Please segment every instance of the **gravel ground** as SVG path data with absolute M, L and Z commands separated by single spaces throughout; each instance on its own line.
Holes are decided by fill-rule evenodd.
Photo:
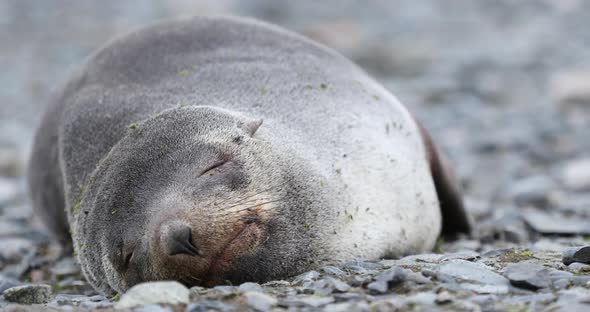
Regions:
M 590 246 L 590 222 L 590 60 L 590 2 L 581 0 L 539 1 L 313 1 L 172 1 L 53 1 L 1 0 L 0 9 L 0 179 L 0 310 L 72 310 L 130 308 L 141 311 L 225 311 L 262 310 L 386 311 L 397 310 L 520 311 L 584 311 L 590 309 Z M 226 13 L 259 17 L 307 35 L 337 49 L 367 70 L 402 100 L 420 118 L 453 161 L 464 186 L 467 205 L 476 226 L 473 236 L 438 244 L 436 253 L 370 262 L 360 259 L 343 265 L 323 267 L 285 281 L 189 289 L 174 283 L 141 285 L 114 301 L 96 294 L 84 280 L 73 257 L 56 260 L 58 250 L 32 215 L 26 196 L 24 169 L 32 133 L 49 94 L 85 56 L 112 36 L 160 18 L 182 15 Z

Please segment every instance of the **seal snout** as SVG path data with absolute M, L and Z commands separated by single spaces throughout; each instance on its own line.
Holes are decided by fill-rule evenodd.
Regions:
M 170 256 L 180 255 L 197 256 L 203 256 L 203 252 L 195 244 L 192 235 L 192 231 L 189 226 L 178 222 L 174 222 L 169 224 L 164 224 L 161 229 L 160 241 L 163 252 Z

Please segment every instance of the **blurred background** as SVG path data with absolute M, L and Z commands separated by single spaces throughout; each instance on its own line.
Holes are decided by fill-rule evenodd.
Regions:
M 590 48 L 590 1 L 576 0 L 496 1 L 452 0 L 415 1 L 411 0 L 323 1 L 231 0 L 199 1 L 189 0 L 155 1 L 0 0 L 0 238 L 0 259 L 8 264 L 30 245 L 45 239 L 42 232 L 30 226 L 30 210 L 25 198 L 24 167 L 33 132 L 52 91 L 59 87 L 73 68 L 94 50 L 114 36 L 164 18 L 179 16 L 228 14 L 257 17 L 308 36 L 337 50 L 357 63 L 395 94 L 420 119 L 451 158 L 464 187 L 469 210 L 477 223 L 475 239 L 465 242 L 475 249 L 485 249 L 486 243 L 513 245 L 536 243 L 540 237 L 557 234 L 578 237 L 590 234 Z

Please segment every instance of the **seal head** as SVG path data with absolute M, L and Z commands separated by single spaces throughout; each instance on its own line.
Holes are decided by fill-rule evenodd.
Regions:
M 106 293 L 122 292 L 138 282 L 153 280 L 179 280 L 188 285 L 212 285 L 224 281 L 265 280 L 291 272 L 310 256 L 311 251 L 301 244 L 294 244 L 306 234 L 281 229 L 297 227 L 303 214 L 286 212 L 300 206 L 305 195 L 292 195 L 301 188 L 296 178 L 290 175 L 288 162 L 272 152 L 271 146 L 254 136 L 263 120 L 246 117 L 232 111 L 206 106 L 169 109 L 139 124 L 132 124 L 127 135 L 108 153 L 88 180 L 86 189 L 74 214 L 74 244 L 85 274 L 94 286 Z

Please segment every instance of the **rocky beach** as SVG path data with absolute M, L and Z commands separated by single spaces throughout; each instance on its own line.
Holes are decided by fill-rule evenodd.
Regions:
M 84 311 L 93 309 L 147 311 L 590 311 L 590 87 L 590 2 L 580 0 L 498 1 L 271 1 L 254 0 L 190 1 L 44 1 L 0 0 L 0 165 L 0 311 Z M 275 23 L 324 43 L 353 60 L 396 95 L 423 123 L 455 166 L 465 194 L 465 203 L 474 224 L 473 234 L 454 241 L 440 240 L 432 253 L 375 261 L 359 260 L 324 267 L 287 279 L 261 284 L 224 285 L 211 288 L 188 288 L 172 281 L 138 285 L 125 294 L 109 299 L 95 292 L 84 279 L 74 256 L 59 257 L 59 250 L 31 211 L 25 176 L 32 135 L 50 95 L 90 53 L 112 37 L 160 19 L 177 16 L 222 14 L 251 16 Z

